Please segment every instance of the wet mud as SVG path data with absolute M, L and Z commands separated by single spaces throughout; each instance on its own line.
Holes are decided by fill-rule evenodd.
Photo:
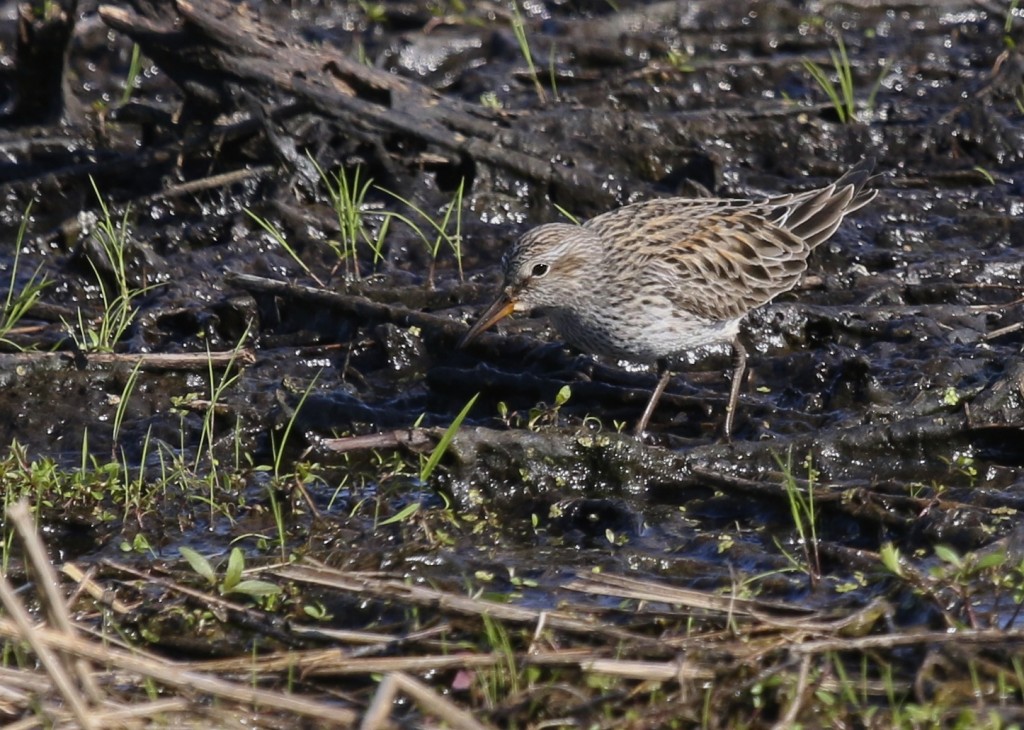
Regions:
M 123 554 L 125 541 L 144 533 L 148 547 L 135 561 L 177 560 L 179 546 L 221 550 L 232 537 L 273 532 L 272 500 L 288 502 L 288 550 L 342 568 L 391 571 L 452 585 L 480 570 L 535 579 L 525 602 L 554 607 L 571 577 L 597 569 L 716 590 L 765 574 L 759 594 L 828 610 L 889 598 L 907 628 L 941 625 L 934 602 L 888 580 L 877 556 L 885 543 L 920 557 L 940 543 L 965 554 L 1000 547 L 1017 555 L 1024 494 L 1024 374 L 1021 276 L 1024 265 L 1024 68 L 1017 44 L 1023 20 L 999 3 L 531 3 L 524 16 L 537 80 L 515 39 L 509 10 L 495 5 L 265 3 L 228 24 L 252 23 L 263 36 L 221 30 L 218 2 L 193 10 L 173 52 L 174 6 L 138 1 L 103 11 L 84 1 L 74 11 L 63 86 L 46 87 L 51 103 L 26 107 L 16 70 L 5 70 L 7 124 L 0 134 L 2 284 L 12 277 L 18 229 L 31 202 L 14 288 L 36 271 L 49 283 L 0 352 L 0 440 L 65 466 L 112 457 L 152 481 L 174 456 L 195 464 L 196 482 L 168 485 L 152 507 L 129 515 L 108 493 L 90 504 L 78 498 L 42 515 L 63 558 L 95 562 Z M 724 348 L 681 361 L 644 440 L 630 434 L 658 377 L 653 371 L 569 351 L 543 316 L 510 318 L 463 350 L 455 344 L 498 289 L 501 252 L 531 226 L 658 196 L 762 197 L 825 185 L 864 157 L 875 157 L 879 195 L 815 252 L 803 284 L 747 317 L 741 331 L 750 356 L 731 443 L 721 439 L 731 362 Z M 107 354 L 91 352 L 69 334 L 81 317 L 95 323 L 117 272 L 96 246 L 104 206 L 127 227 L 126 271 L 139 313 Z M 355 257 L 337 254 L 342 227 L 316 168 L 369 179 Z M 786 484 L 817 496 L 819 564 L 794 571 L 804 540 L 795 530 Z M 854 106 L 846 122 L 807 68 L 810 60 L 832 77 L 838 36 L 848 54 Z M 205 476 L 238 452 L 246 454 L 231 484 L 216 484 L 233 506 L 218 515 L 196 500 Z M 417 469 L 473 394 L 480 394 L 431 478 L 422 482 Z M 285 464 L 318 464 L 298 495 L 258 468 L 273 464 L 283 443 Z M 378 523 L 417 502 L 429 513 L 420 529 Z M 139 43 L 143 67 L 126 102 L 121 100 L 134 41 Z M 473 517 L 434 543 L 445 509 Z M 302 266 L 247 211 L 272 223 L 293 248 Z M 220 352 L 216 365 L 159 358 Z M 5 48 L 15 47 L 15 19 L 8 13 L 1 28 Z M 983 620 L 1002 626 L 1008 616 L 997 610 Z M 370 246 L 388 220 L 378 256 Z

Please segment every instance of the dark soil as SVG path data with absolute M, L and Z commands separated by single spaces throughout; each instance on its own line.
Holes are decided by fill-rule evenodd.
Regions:
M 70 3 L 67 57 L 37 43 L 33 77 L 17 50 L 13 12 L 1 25 L 7 122 L 0 136 L 0 267 L 7 292 L 19 226 L 31 202 L 16 288 L 37 269 L 50 283 L 0 353 L 0 440 L 69 468 L 112 460 L 156 483 L 171 456 L 196 465 L 196 483 L 165 485 L 157 504 L 134 510 L 106 495 L 107 521 L 96 522 L 97 506 L 75 501 L 40 511 L 60 559 L 97 563 L 142 533 L 138 562 L 178 559 L 178 546 L 223 552 L 233 537 L 272 533 L 275 502 L 287 502 L 287 551 L 345 568 L 388 571 L 454 588 L 484 571 L 500 577 L 488 590 L 512 595 L 526 576 L 537 585 L 518 598 L 536 607 L 555 607 L 568 579 L 597 569 L 714 591 L 772 573 L 751 591 L 824 611 L 852 610 L 884 597 L 899 630 L 1016 624 L 988 587 L 946 601 L 884 570 L 877 554 L 889 542 L 926 573 L 939 543 L 963 555 L 1006 548 L 1011 571 L 1024 499 L 1024 332 L 1020 299 L 1024 244 L 1024 85 L 1020 12 L 1004 3 L 556 2 L 527 4 L 526 29 L 539 80 L 532 80 L 504 4 L 261 2 L 249 13 L 220 17 L 221 3 L 174 4 L 135 0 L 99 12 L 90 2 Z M 732 443 L 720 441 L 731 361 L 723 348 L 681 362 L 644 442 L 628 436 L 657 377 L 653 371 L 583 357 L 563 347 L 543 317 L 514 319 L 461 351 L 455 342 L 498 288 L 500 254 L 520 233 L 568 213 L 583 218 L 631 201 L 672 195 L 758 197 L 822 186 L 868 155 L 876 159 L 880 195 L 816 251 L 805 283 L 747 318 L 742 332 L 751 356 Z M 127 216 L 129 282 L 145 288 L 134 323 L 105 358 L 84 350 L 68 333 L 79 318 L 99 317 L 113 278 L 93 233 L 103 215 L 91 179 L 115 221 Z M 417 222 L 428 240 L 393 218 L 378 261 L 361 239 L 356 260 L 338 258 L 339 224 L 312 160 L 323 170 L 374 180 L 363 206 L 365 232 L 375 237 L 387 211 Z M 809 58 L 830 72 L 838 35 L 850 56 L 856 116 L 845 124 L 803 63 Z M 815 493 L 820 556 L 806 559 L 784 487 L 786 481 Z M 421 483 L 417 462 L 476 393 L 478 399 L 434 475 Z M 128 391 L 139 356 L 226 352 L 240 346 L 248 353 L 225 366 L 145 361 Z M 197 485 L 240 452 L 250 456 L 209 494 L 234 506 L 218 514 L 196 498 Z M 461 261 L 416 207 L 441 224 L 461 184 Z M 264 471 L 286 439 L 283 473 L 318 465 L 299 493 Z M 142 51 L 142 71 L 127 103 L 121 100 L 134 40 Z M 303 270 L 246 210 L 274 223 L 309 269 Z M 424 523 L 379 527 L 379 520 L 418 502 Z M 561 408 L 551 405 L 566 384 L 572 395 Z M 268 551 L 243 540 L 252 561 Z M 339 623 L 361 628 L 372 612 Z M 36 17 L 39 34 L 61 32 Z

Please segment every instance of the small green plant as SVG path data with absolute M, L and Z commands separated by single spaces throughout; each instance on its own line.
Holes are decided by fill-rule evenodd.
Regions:
M 553 425 L 557 422 L 557 418 L 561 408 L 571 399 L 571 389 L 569 385 L 563 385 L 556 394 L 554 404 L 549 406 L 543 404 L 536 406 L 530 410 L 527 425 L 528 429 L 532 431 L 536 431 L 543 425 Z
M 390 215 L 385 215 L 376 236 L 372 238 L 367 230 L 364 219 L 365 198 L 373 183 L 373 179 L 361 180 L 361 168 L 357 166 L 350 176 L 343 169 L 331 174 L 327 172 L 310 155 L 310 158 L 326 188 L 336 215 L 341 240 L 331 244 L 337 256 L 345 264 L 346 278 L 356 280 L 360 279 L 358 252 L 361 240 L 368 245 L 373 254 L 373 265 L 376 266 L 383 258 L 383 244 L 390 220 Z
M 864 106 L 869 110 L 874 110 L 876 103 L 877 95 L 885 78 L 892 68 L 893 64 L 893 59 L 888 59 L 884 63 L 880 72 L 872 86 Z
M 809 454 L 805 462 L 808 473 L 806 493 L 800 488 L 795 477 L 791 449 L 784 462 L 776 454 L 775 458 L 784 478 L 782 484 L 789 503 L 793 521 L 803 553 L 803 569 L 814 584 L 821 575 L 820 557 L 818 549 L 817 526 L 817 510 L 814 499 L 816 472 L 813 467 Z M 787 553 L 788 560 L 796 566 L 800 563 Z
M 520 428 L 522 424 L 522 418 L 518 411 L 511 411 L 507 403 L 502 401 L 497 404 L 497 410 L 498 416 L 507 429 Z
M 117 451 L 120 433 L 128 403 L 134 390 L 143 361 L 141 359 L 136 362 L 126 381 L 118 400 L 113 423 L 113 428 L 111 450 L 111 456 L 112 460 L 117 460 Z
M 55 16 L 60 10 L 60 6 L 52 0 L 44 0 L 40 4 L 32 3 L 31 6 L 36 18 L 43 20 L 49 20 Z
M 903 557 L 891 543 L 886 543 L 878 550 L 883 566 L 910 587 L 918 595 L 927 599 L 942 613 L 949 627 L 968 626 L 972 628 L 1009 628 L 1016 625 L 1024 606 L 1024 560 L 997 548 L 962 554 L 950 546 L 941 544 L 934 546 L 934 559 L 929 559 L 929 566 L 926 571 Z
M 219 467 L 220 463 L 215 451 L 216 439 L 216 418 L 221 399 L 228 388 L 236 382 L 240 376 L 240 369 L 236 368 L 236 362 L 242 351 L 241 346 L 247 339 L 250 331 L 248 326 L 241 336 L 232 355 L 219 379 L 215 371 L 212 358 L 208 360 L 208 372 L 210 395 L 209 402 L 204 412 L 203 423 L 195 453 L 195 459 L 192 471 L 198 474 L 204 455 L 207 460 L 208 470 L 206 478 L 208 491 L 207 498 L 209 502 L 211 523 L 214 521 L 217 507 L 216 493 L 222 477 Z
M 977 479 L 979 475 L 978 469 L 975 463 L 975 459 L 969 455 L 964 453 L 956 453 L 951 457 L 939 456 L 938 459 L 947 465 L 950 474 L 958 475 L 967 479 L 970 488 L 974 488 Z
M 122 540 L 119 546 L 122 552 L 128 553 L 132 552 L 140 554 L 149 554 L 152 558 L 156 558 L 157 556 L 150 543 L 143 533 L 139 532 L 130 541 L 126 540 Z
M 463 178 L 458 185 L 451 201 L 446 205 L 440 223 L 411 201 L 387 189 L 377 188 L 382 192 L 401 202 L 416 213 L 436 234 L 432 241 L 422 227 L 409 217 L 395 212 L 388 212 L 388 216 L 396 219 L 408 226 L 424 243 L 431 258 L 427 281 L 429 286 L 433 287 L 436 261 L 443 243 L 447 243 L 455 257 L 460 280 L 464 280 L 461 245 L 462 241 L 462 212 L 465 182 Z M 454 231 L 450 232 L 449 227 L 454 223 Z
M 70 335 L 80 350 L 90 352 L 110 352 L 132 325 L 138 312 L 134 301 L 157 285 L 135 287 L 131 284 L 128 269 L 128 218 L 131 206 L 126 206 L 122 219 L 116 223 L 112 217 L 110 209 L 100 192 L 94 179 L 89 178 L 98 201 L 102 214 L 92 235 L 107 262 L 114 283 L 108 282 L 95 262 L 86 256 L 97 282 L 103 310 L 98 318 L 88 322 L 79 307 L 76 324 L 64 323 Z
M 1011 0 L 1006 12 L 1004 23 L 1004 31 L 1003 40 L 1005 48 L 1009 51 L 1014 51 L 1016 48 L 1016 43 L 1011 34 L 1013 23 L 1019 4 L 1019 0 Z
M 139 43 L 135 43 L 132 48 L 131 57 L 128 71 L 123 92 L 120 101 L 122 105 L 129 101 L 135 89 L 139 77 L 141 73 L 141 53 Z
M 237 546 L 231 549 L 223 576 L 219 578 L 214 568 L 208 559 L 193 549 L 179 546 L 179 552 L 186 560 L 192 569 L 212 587 L 217 587 L 221 595 L 236 593 L 255 598 L 260 598 L 278 594 L 281 590 L 279 586 L 262 580 L 243 580 L 245 562 L 243 552 Z
M 1024 561 L 1012 558 L 1005 550 L 994 550 L 962 555 L 949 545 L 934 545 L 934 554 L 942 562 L 929 569 L 929 577 L 934 583 L 930 586 L 933 596 L 949 605 L 947 596 L 951 593 L 959 597 L 957 619 L 964 624 L 977 628 L 1002 627 L 1009 628 L 1015 624 L 1024 604 Z M 1007 608 L 1000 608 L 1003 596 L 1008 596 L 1013 607 L 1012 615 L 1006 616 Z M 982 612 L 978 609 L 984 605 L 990 606 L 988 612 Z
M 15 531 L 7 517 L 8 509 L 26 494 L 28 490 L 12 483 L 14 474 L 25 473 L 28 469 L 29 460 L 26 448 L 16 440 L 13 440 L 8 448 L 8 455 L 0 463 L 0 472 L 3 476 L 4 487 L 2 498 L 2 514 L 4 518 L 0 527 L 0 552 L 3 556 L 0 560 L 0 571 L 4 575 L 8 575 L 12 549 L 14 544 Z
M 479 397 L 479 392 L 468 401 L 446 430 L 429 456 L 421 465 L 419 476 L 420 481 L 424 483 L 428 481 L 437 467 L 468 414 Z
M 526 34 L 525 21 L 520 10 L 518 0 L 512 0 L 512 29 L 527 66 L 537 94 L 538 100 L 543 104 L 547 104 L 547 95 L 540 81 Z
M 358 3 L 364 14 L 368 24 L 381 24 L 385 22 L 387 18 L 386 9 L 382 3 L 370 2 L 366 0 L 358 0 Z
M 481 617 L 484 629 L 484 635 L 492 653 L 501 657 L 502 661 L 490 669 L 479 673 L 480 689 L 493 707 L 499 705 L 503 698 L 518 695 L 522 689 L 520 670 L 511 638 L 506 627 L 485 613 Z
M 288 479 L 300 490 L 305 490 L 305 484 L 316 478 L 314 470 L 308 465 L 296 465 L 294 471 L 286 475 L 282 473 L 282 465 L 286 447 L 300 412 L 321 374 L 319 370 L 302 393 L 298 402 L 292 411 L 280 440 L 271 433 L 271 448 L 273 456 L 273 479 L 268 485 L 269 501 L 277 532 L 279 549 L 282 560 L 287 560 L 287 531 L 282 504 L 278 498 L 278 490 Z
M 690 73 L 694 71 L 695 67 L 692 61 L 692 57 L 688 54 L 675 48 L 669 48 L 665 57 L 665 61 L 671 68 L 680 73 Z
M 424 484 L 428 482 L 439 464 L 465 419 L 480 395 L 476 393 L 465 405 L 442 435 L 428 457 L 420 457 L 419 481 Z M 374 521 L 377 527 L 404 522 L 418 513 L 422 508 L 422 502 L 410 502 L 398 512 L 380 521 Z
M 897 547 L 892 542 L 887 542 L 880 546 L 879 551 L 880 560 L 885 568 L 898 577 L 905 577 L 905 572 L 903 562 L 903 556 Z
M 809 72 L 822 90 L 828 97 L 841 123 L 849 123 L 855 121 L 856 115 L 852 68 L 842 37 L 836 35 L 837 49 L 830 50 L 833 69 L 838 81 L 838 85 L 832 80 L 832 76 L 816 62 L 808 59 L 803 60 L 804 68 Z
M 276 243 L 282 247 L 285 251 L 299 266 L 303 271 L 321 287 L 326 287 L 325 283 L 320 279 L 316 275 L 302 259 L 297 252 L 284 235 L 273 223 L 247 208 L 243 211 L 268 234 Z
M 987 182 L 991 185 L 995 185 L 996 181 L 994 177 L 988 170 L 981 166 L 976 166 L 972 169 L 977 172 L 984 177 Z
M 574 225 L 581 225 L 579 218 L 571 213 L 566 209 L 560 205 L 554 202 L 554 206 L 557 211 L 566 218 Z
M 408 504 L 398 512 L 389 517 L 379 521 L 375 521 L 375 527 L 379 527 L 388 525 L 401 523 L 409 519 L 416 514 L 422 509 L 422 502 L 413 502 Z
M 328 611 L 324 604 L 318 601 L 313 601 L 315 602 L 303 605 L 303 612 L 311 618 L 317 621 L 329 621 L 335 617 Z
M 23 215 L 15 241 L 15 253 L 10 272 L 10 278 L 3 308 L 0 312 L 0 342 L 21 350 L 23 348 L 8 338 L 20 321 L 38 301 L 42 292 L 51 283 L 44 277 L 40 277 L 41 264 L 19 290 L 15 290 L 21 250 L 31 213 L 32 203 L 30 202 Z
M 549 50 L 549 62 L 548 66 L 549 80 L 550 85 L 553 98 L 556 102 L 560 101 L 557 82 L 556 47 L 553 43 Z
M 124 507 L 122 519 L 127 522 L 129 515 L 133 510 L 137 514 L 144 512 L 153 502 L 145 500 L 146 472 L 146 464 L 152 442 L 152 425 L 148 430 L 143 440 L 136 470 L 136 476 L 133 480 L 131 475 L 132 471 L 126 454 L 122 451 L 121 458 L 121 468 L 124 475 L 123 479 L 124 483 L 123 494 Z
M 131 370 L 119 396 L 115 410 L 111 440 L 111 464 L 119 464 L 123 475 L 121 480 L 123 501 L 123 520 L 127 522 L 130 512 L 142 513 L 147 507 L 144 499 L 145 475 L 145 466 L 151 443 L 152 433 L 150 428 L 143 440 L 141 452 L 138 463 L 137 476 L 132 479 L 132 469 L 128 461 L 128 456 L 120 446 L 121 431 L 128 406 L 137 383 L 142 364 L 141 358 Z M 140 532 L 136 537 L 143 540 L 144 536 Z
M 503 105 L 496 93 L 492 91 L 488 91 L 483 93 L 480 98 L 480 102 L 482 106 L 493 111 L 499 111 L 503 109 Z
M 313 377 L 302 393 L 287 422 L 282 436 L 279 442 L 271 433 L 273 460 L 273 472 L 275 481 L 280 481 L 282 477 L 281 467 L 286 446 L 293 428 L 297 420 L 298 415 L 316 384 L 323 371 L 321 368 Z

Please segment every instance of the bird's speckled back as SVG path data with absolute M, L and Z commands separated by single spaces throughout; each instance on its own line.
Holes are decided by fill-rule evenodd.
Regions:
M 864 189 L 870 175 L 871 163 L 860 164 L 835 183 L 821 189 L 759 201 L 712 199 L 661 199 L 632 204 L 594 218 L 583 225 L 548 224 L 529 231 L 505 254 L 505 292 L 519 309 L 545 308 L 565 340 L 584 351 L 647 361 L 670 356 L 690 348 L 733 339 L 743 315 L 795 286 L 806 268 L 809 251 L 832 235 L 845 216 L 872 200 L 876 191 Z

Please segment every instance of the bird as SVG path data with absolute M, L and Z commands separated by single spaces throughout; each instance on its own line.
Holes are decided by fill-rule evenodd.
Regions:
M 625 205 L 579 224 L 549 223 L 530 229 L 507 250 L 502 259 L 503 283 L 499 294 L 459 341 L 460 349 L 511 313 L 544 310 L 565 342 L 585 353 L 610 356 L 638 363 L 656 363 L 660 378 L 634 430 L 641 437 L 672 375 L 667 362 L 691 349 L 726 343 L 732 344 L 734 363 L 724 427 L 724 438 L 729 441 L 748 354 L 737 336 L 744 316 L 796 286 L 808 266 L 810 252 L 833 235 L 846 216 L 868 204 L 879 192 L 871 187 L 874 159 L 863 159 L 832 184 L 816 189 L 757 200 L 733 198 L 657 198 Z

